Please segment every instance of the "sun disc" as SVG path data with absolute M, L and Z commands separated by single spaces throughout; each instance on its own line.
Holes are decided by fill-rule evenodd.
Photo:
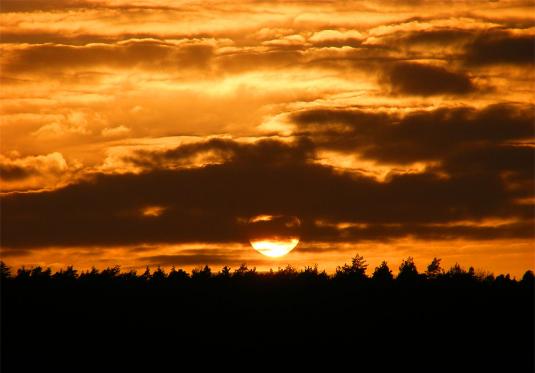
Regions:
M 266 256 L 274 258 L 284 256 L 294 249 L 298 244 L 300 240 L 300 220 L 295 216 L 284 215 L 280 214 L 276 215 L 268 214 L 260 214 L 249 218 L 247 228 L 247 233 L 250 244 L 256 251 Z
M 277 240 L 269 239 L 255 240 L 251 241 L 251 246 L 260 253 L 269 257 L 279 257 L 285 255 L 295 248 L 299 242 L 299 238 L 288 238 L 290 239 Z

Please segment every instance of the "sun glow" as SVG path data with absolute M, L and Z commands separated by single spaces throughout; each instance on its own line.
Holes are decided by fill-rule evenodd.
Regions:
M 287 254 L 296 247 L 300 240 L 296 238 L 290 238 L 288 239 L 267 239 L 251 241 L 252 247 L 260 253 L 269 257 L 278 257 L 283 256 Z
M 161 215 L 164 212 L 165 208 L 161 206 L 148 206 L 144 208 L 141 210 L 143 216 L 148 217 L 157 217 Z

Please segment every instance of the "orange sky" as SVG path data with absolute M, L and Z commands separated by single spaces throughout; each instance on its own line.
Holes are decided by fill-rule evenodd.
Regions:
M 534 71 L 535 10 L 532 1 L 242 1 L 2 0 L 0 18 L 1 119 L 0 178 L 2 194 L 1 259 L 12 265 L 103 267 L 115 264 L 137 268 L 160 265 L 191 268 L 203 264 L 236 266 L 244 261 L 263 269 L 291 264 L 300 266 L 316 264 L 331 271 L 359 251 L 374 266 L 384 259 L 396 267 L 403 257 L 414 256 L 421 270 L 436 255 L 448 266 L 455 263 L 517 276 L 534 267 Z M 243 222 L 260 213 L 298 216 L 302 223 L 301 242 L 288 256 L 270 260 L 248 247 Z

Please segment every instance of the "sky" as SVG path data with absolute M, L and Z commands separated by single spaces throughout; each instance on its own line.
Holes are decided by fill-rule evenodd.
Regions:
M 496 273 L 509 273 L 518 277 L 535 266 L 534 224 L 535 4 L 526 0 L 244 1 L 96 0 L 3 0 L 0 9 L 0 112 L 1 258 L 10 265 L 90 268 L 120 265 L 126 270 L 152 266 L 191 268 L 207 264 L 216 269 L 245 263 L 263 270 L 291 265 L 298 267 L 315 264 L 331 272 L 357 253 L 367 258 L 371 270 L 385 259 L 395 270 L 403 258 L 412 256 L 421 271 L 436 255 L 446 267 L 457 263 Z M 272 215 L 283 222 L 298 219 L 300 242 L 292 252 L 279 258 L 265 257 L 250 247 L 248 234 L 251 218 Z

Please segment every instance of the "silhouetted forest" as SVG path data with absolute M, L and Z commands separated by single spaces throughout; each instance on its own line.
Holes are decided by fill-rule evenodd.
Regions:
M 363 256 L 356 255 L 350 263 L 341 265 L 332 276 L 314 266 L 299 270 L 290 266 L 269 272 L 260 272 L 243 264 L 235 269 L 224 267 L 215 273 L 208 265 L 188 272 L 174 268 L 167 272 L 159 268 L 138 273 L 121 271 L 118 266 L 100 270 L 78 271 L 71 266 L 56 272 L 41 267 L 13 269 L 1 262 L 2 372 L 27 371 L 33 367 L 75 371 L 80 367 L 102 371 L 121 366 L 120 371 L 146 363 L 153 367 L 181 368 L 192 362 L 202 371 L 210 365 L 222 370 L 254 359 L 256 367 L 293 361 L 304 369 L 322 363 L 352 371 L 417 370 L 491 371 L 532 372 L 534 344 L 534 274 L 529 270 L 518 280 L 506 275 L 494 275 L 457 265 L 445 270 L 437 257 L 422 272 L 418 270 L 412 258 L 405 259 L 395 275 L 385 261 L 371 272 Z

